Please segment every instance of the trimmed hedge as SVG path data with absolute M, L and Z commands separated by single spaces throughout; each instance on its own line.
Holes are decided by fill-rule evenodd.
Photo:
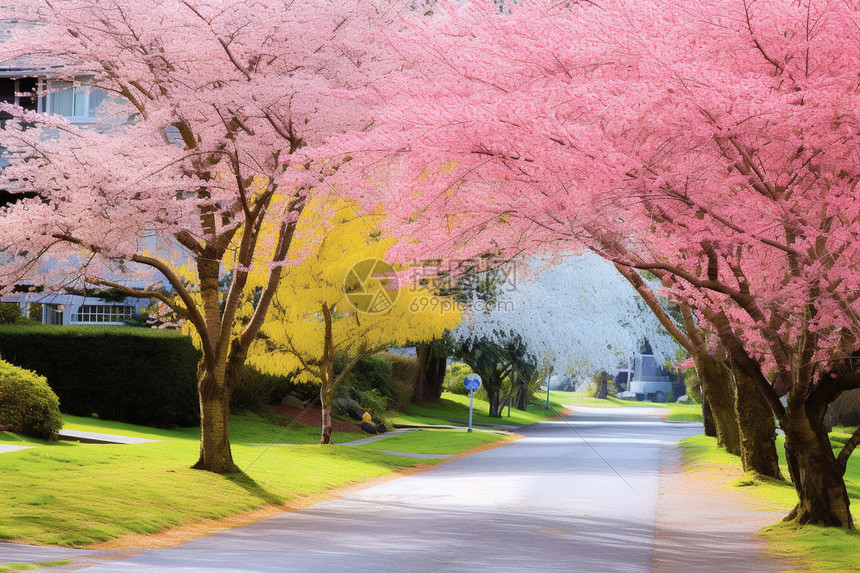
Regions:
M 63 326 L 35 325 L 31 326 L 0 326 L 0 356 L 12 364 L 34 371 L 46 377 L 50 386 L 59 397 L 62 411 L 74 415 L 89 416 L 157 427 L 192 426 L 199 423 L 199 408 L 197 394 L 197 366 L 201 355 L 188 338 L 176 332 L 128 327 L 104 326 Z
M 8 431 L 40 439 L 54 441 L 58 440 L 58 433 L 63 424 L 57 395 L 52 391 L 44 377 L 32 372 L 0 360 L 0 430 Z
M 231 412 L 236 413 L 247 411 L 261 412 L 264 407 L 273 402 L 280 402 L 286 395 L 291 394 L 302 400 L 312 400 L 319 396 L 319 385 L 295 382 L 295 373 L 279 374 L 273 374 L 262 372 L 247 362 L 243 367 L 241 376 L 231 396 Z

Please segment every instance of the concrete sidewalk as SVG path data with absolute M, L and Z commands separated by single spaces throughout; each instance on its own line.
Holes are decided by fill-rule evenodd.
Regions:
M 128 445 L 150 443 L 158 442 L 163 440 L 157 440 L 105 433 L 101 433 L 85 431 L 67 430 L 59 430 L 59 435 L 61 440 L 79 441 L 83 443 L 102 444 L 124 444 Z

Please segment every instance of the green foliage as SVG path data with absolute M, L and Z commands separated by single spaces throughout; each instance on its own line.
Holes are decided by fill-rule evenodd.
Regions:
M 20 306 L 16 303 L 0 303 L 0 325 L 26 325 L 37 324 L 41 321 L 32 318 L 24 317 L 21 312 Z
M 0 325 L 15 324 L 21 317 L 21 313 L 19 305 L 16 303 L 0 303 Z
M 59 399 L 48 385 L 46 379 L 34 372 L 17 367 L 0 359 L 0 430 L 12 432 L 44 440 L 54 441 L 58 440 L 58 433 L 62 426 L 62 420 L 59 408 Z
M 389 401 L 381 395 L 379 391 L 375 389 L 371 389 L 367 390 L 359 391 L 358 396 L 358 401 L 365 410 L 379 415 L 388 409 Z
M 85 297 L 96 298 L 105 302 L 112 302 L 119 303 L 124 302 L 128 299 L 128 295 L 121 291 L 112 287 L 104 289 L 94 288 L 81 289 L 71 288 L 67 288 L 66 291 L 69 294 Z
M 399 399 L 394 388 L 392 364 L 383 357 L 375 355 L 361 359 L 347 375 L 341 385 L 339 393 L 350 397 L 358 401 L 365 410 L 380 413 L 388 409 L 392 409 Z M 336 375 L 343 371 L 344 365 L 344 358 L 342 354 L 336 354 L 335 359 L 334 370 Z
M 34 324 L 41 323 L 41 319 L 43 307 L 42 303 L 29 303 L 29 315 L 30 321 Z
M 684 371 L 684 381 L 686 388 L 686 393 L 694 403 L 701 404 L 702 400 L 701 383 L 696 372 L 695 368 L 689 368 Z
M 231 411 L 238 413 L 242 411 L 259 411 L 268 404 L 279 401 L 289 394 L 303 400 L 310 401 L 318 397 L 319 387 L 310 383 L 297 381 L 296 373 L 274 374 L 262 371 L 251 364 L 245 364 L 240 378 L 231 398 Z
M 394 398 L 391 409 L 398 411 L 404 411 L 408 409 L 412 399 L 414 389 L 414 385 L 396 378 L 391 386 L 394 394 Z
M 242 373 L 232 394 L 230 406 L 232 412 L 237 413 L 245 410 L 258 411 L 265 405 L 271 402 L 275 393 L 279 387 L 282 376 L 261 372 L 247 364 L 243 368 Z
M 196 425 L 200 421 L 197 393 L 197 366 L 201 356 L 189 339 L 173 331 L 120 327 L 84 327 L 36 325 L 0 327 L 0 355 L 13 364 L 32 370 L 46 377 L 51 387 L 58 394 L 63 412 L 161 427 Z
M 384 352 L 378 355 L 391 363 L 392 369 L 392 376 L 395 381 L 401 381 L 410 385 L 414 385 L 419 372 L 419 366 L 417 357 L 413 356 L 404 356 L 390 352 Z
M 381 356 L 370 356 L 360 360 L 346 377 L 345 384 L 360 390 L 376 389 L 383 395 L 389 395 L 393 377 L 393 369 L 391 363 Z M 334 370 L 336 375 L 344 370 L 344 356 L 339 353 L 335 358 Z
M 148 323 L 149 315 L 145 313 L 138 313 L 127 318 L 123 318 L 122 321 L 126 326 L 148 328 L 151 326 Z
M 392 368 L 392 376 L 393 380 L 391 388 L 391 397 L 388 402 L 389 408 L 396 411 L 405 411 L 409 406 L 411 402 L 420 367 L 417 356 L 404 356 L 390 352 L 383 352 L 378 355 L 390 363 Z
M 465 388 L 463 384 L 465 377 L 473 372 L 470 366 L 462 362 L 454 362 L 449 367 L 446 373 L 444 381 L 444 385 L 448 392 L 459 395 L 468 395 L 469 393 Z

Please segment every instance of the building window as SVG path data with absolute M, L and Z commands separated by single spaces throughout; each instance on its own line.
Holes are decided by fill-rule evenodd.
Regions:
M 72 82 L 55 80 L 50 82 L 49 89 L 45 99 L 45 112 L 62 115 L 72 121 L 86 122 L 95 121 L 97 107 L 107 98 L 104 90 L 85 85 L 76 85 Z
M 37 88 L 37 78 L 0 78 L 0 102 L 8 103 L 20 106 L 27 110 L 34 111 L 38 111 L 37 107 L 38 99 L 36 94 Z M 8 119 L 10 116 L 4 113 L 0 113 L 0 119 Z
M 64 308 L 63 305 L 46 304 L 44 307 L 44 315 L 43 322 L 47 324 L 56 325 L 63 325 L 63 312 Z
M 81 305 L 76 314 L 76 322 L 83 323 L 116 323 L 121 322 L 126 318 L 131 318 L 135 312 L 135 307 L 130 305 Z

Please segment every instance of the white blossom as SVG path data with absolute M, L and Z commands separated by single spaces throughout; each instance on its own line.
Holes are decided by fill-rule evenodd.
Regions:
M 519 272 L 516 281 L 507 283 L 511 288 L 503 288 L 492 305 L 474 299 L 470 301 L 470 311 L 461 325 L 454 333 L 454 338 L 461 341 L 473 337 L 485 337 L 500 341 L 514 334 L 519 335 L 531 353 L 558 373 L 570 370 L 583 376 L 603 371 L 614 375 L 627 365 L 628 360 L 648 343 L 659 364 L 673 358 L 678 344 L 664 329 L 627 280 L 607 261 L 592 253 L 568 256 L 560 262 L 541 270 L 548 262 L 532 257 L 525 264 L 525 273 Z

